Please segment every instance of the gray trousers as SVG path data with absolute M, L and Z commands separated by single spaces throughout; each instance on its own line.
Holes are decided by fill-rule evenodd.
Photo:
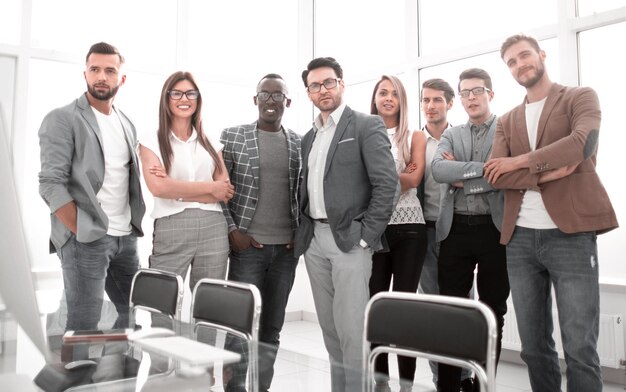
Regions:
M 187 209 L 177 214 L 155 220 L 153 239 L 153 252 L 149 259 L 149 267 L 175 273 L 184 278 L 190 265 L 191 267 L 189 285 L 192 291 L 198 280 L 205 278 L 225 279 L 226 275 L 229 248 L 227 224 L 222 212 L 200 210 L 202 209 Z
M 330 226 L 319 222 L 315 222 L 314 236 L 310 245 L 304 255 L 318 318 L 322 331 L 325 345 L 329 355 L 331 366 L 331 383 L 333 392 L 362 391 L 363 380 L 362 369 L 362 343 L 364 324 L 364 311 L 369 298 L 369 283 L 372 267 L 372 250 L 364 249 L 357 245 L 347 253 L 342 252 L 337 246 L 333 237 Z

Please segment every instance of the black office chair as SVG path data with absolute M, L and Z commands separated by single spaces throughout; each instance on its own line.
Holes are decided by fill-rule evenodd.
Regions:
M 191 310 L 194 327 L 194 335 L 197 339 L 199 328 L 207 328 L 225 332 L 247 343 L 249 368 L 248 372 L 250 391 L 254 392 L 258 390 L 258 341 L 260 314 L 262 305 L 260 293 L 256 286 L 244 283 L 215 279 L 205 279 L 198 281 L 193 291 Z
M 495 392 L 495 376 L 497 329 L 494 313 L 484 304 L 470 299 L 444 296 L 393 292 L 381 292 L 371 298 L 366 308 L 363 344 L 364 371 L 366 376 L 366 391 L 371 391 L 374 372 L 374 362 L 380 353 L 389 353 L 412 357 L 421 357 L 434 361 L 471 369 L 477 377 L 482 392 Z M 371 344 L 377 345 L 373 350 Z
M 140 309 L 169 318 L 172 323 L 174 331 L 178 333 L 180 328 L 181 308 L 184 290 L 182 277 L 174 273 L 153 269 L 139 269 L 133 278 L 129 304 L 130 310 L 130 326 L 135 327 L 136 310 Z

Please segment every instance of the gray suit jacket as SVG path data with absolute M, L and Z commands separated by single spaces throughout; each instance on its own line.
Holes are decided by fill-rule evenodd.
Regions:
M 399 183 L 389 141 L 384 124 L 380 117 L 356 112 L 346 106 L 336 130 L 328 152 L 324 177 L 324 199 L 329 222 L 337 247 L 344 252 L 348 252 L 363 239 L 375 251 L 383 248 L 381 238 L 388 223 L 394 207 L 394 199 Z M 296 257 L 303 254 L 309 246 L 313 235 L 313 222 L 308 213 L 309 200 L 307 187 L 309 154 L 315 137 L 315 130 L 311 129 L 302 139 L 302 178 L 300 194 L 301 221 L 296 233 L 295 248 Z
M 68 105 L 51 111 L 44 119 L 39 130 L 41 170 L 39 174 L 39 193 L 51 209 L 51 252 L 61 248 L 71 236 L 70 230 L 58 220 L 54 213 L 57 209 L 74 200 L 77 207 L 77 232 L 76 237 L 79 242 L 86 243 L 92 242 L 106 235 L 108 228 L 108 218 L 100 206 L 96 196 L 102 185 L 104 178 L 104 157 L 102 147 L 102 139 L 96 118 L 84 93 L 76 100 Z M 121 111 L 117 110 L 124 129 L 131 157 L 129 186 L 131 214 L 131 224 L 135 235 L 142 236 L 141 221 L 145 212 L 145 206 L 142 198 L 136 149 L 137 145 L 136 131 L 133 124 Z
M 480 162 L 470 161 L 472 144 L 471 131 L 469 122 L 465 124 L 446 129 L 443 134 L 432 162 L 432 173 L 435 180 L 441 183 L 441 191 L 440 212 L 436 227 L 437 242 L 443 241 L 448 235 L 452 224 L 454 210 L 454 198 L 455 192 L 462 192 L 466 195 L 486 193 L 493 222 L 497 228 L 501 229 L 503 210 L 503 193 L 491 186 L 483 176 L 483 164 L 488 160 L 491 153 L 491 148 L 496 128 L 497 119 L 494 119 L 487 133 Z M 451 152 L 455 158 L 454 162 L 443 158 L 443 152 Z M 462 180 L 464 188 L 456 188 L 450 184 Z

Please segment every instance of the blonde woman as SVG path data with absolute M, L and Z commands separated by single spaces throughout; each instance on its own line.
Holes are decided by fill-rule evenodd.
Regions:
M 371 103 L 371 113 L 379 115 L 385 123 L 390 141 L 401 188 L 401 194 L 385 232 L 390 251 L 385 253 L 375 253 L 373 257 L 372 275 L 369 283 L 370 295 L 389 290 L 393 278 L 393 291 L 416 292 L 418 285 L 426 249 L 426 241 L 425 222 L 416 189 L 422 178 L 425 166 L 426 139 L 422 131 L 412 132 L 408 127 L 408 108 L 406 91 L 400 80 L 394 76 L 383 75 L 374 88 Z M 416 365 L 414 358 L 398 356 L 398 363 L 401 392 L 411 391 Z M 390 390 L 388 383 L 388 355 L 380 355 L 375 363 L 376 375 L 376 391 L 385 392 Z

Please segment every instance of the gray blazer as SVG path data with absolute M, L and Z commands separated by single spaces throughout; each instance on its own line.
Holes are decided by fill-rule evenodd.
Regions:
M 108 228 L 108 218 L 98 203 L 96 196 L 102 185 L 104 178 L 104 159 L 101 134 L 95 116 L 84 94 L 68 105 L 51 111 L 44 119 L 39 130 L 41 170 L 39 174 L 39 193 L 51 210 L 51 242 L 50 251 L 53 253 L 64 245 L 71 236 L 69 229 L 58 220 L 54 213 L 57 209 L 74 200 L 77 207 L 77 241 L 84 243 L 92 242 L 106 235 Z M 142 198 L 136 149 L 137 145 L 136 131 L 133 124 L 121 111 L 117 110 L 125 133 L 131 157 L 130 168 L 129 199 L 131 210 L 131 224 L 135 235 L 142 236 L 141 221 L 145 212 L 145 206 Z
M 454 211 L 454 197 L 455 191 L 462 192 L 466 195 L 487 193 L 487 198 L 493 222 L 497 228 L 501 229 L 503 210 L 503 193 L 491 186 L 483 176 L 483 164 L 488 160 L 491 153 L 492 143 L 496 128 L 497 119 L 494 119 L 487 133 L 480 162 L 470 161 L 472 144 L 470 123 L 446 129 L 443 134 L 432 162 L 432 173 L 435 180 L 441 184 L 440 214 L 436 224 L 436 238 L 438 242 L 443 241 L 448 236 L 452 223 Z M 444 159 L 442 155 L 445 152 L 451 152 L 455 158 L 454 162 Z M 461 180 L 465 186 L 461 189 L 454 187 L 450 184 Z
M 348 252 L 363 239 L 375 251 L 383 248 L 381 238 L 390 219 L 394 206 L 394 199 L 399 183 L 391 150 L 391 145 L 382 119 L 378 116 L 367 115 L 353 110 L 346 106 L 335 132 L 328 151 L 324 177 L 324 199 L 329 222 L 336 244 L 341 251 Z M 300 191 L 300 225 L 296 231 L 295 248 L 296 257 L 304 253 L 309 246 L 313 235 L 313 222 L 308 213 L 309 202 L 307 184 L 309 155 L 315 136 L 315 130 L 311 129 L 302 140 L 302 179 Z

